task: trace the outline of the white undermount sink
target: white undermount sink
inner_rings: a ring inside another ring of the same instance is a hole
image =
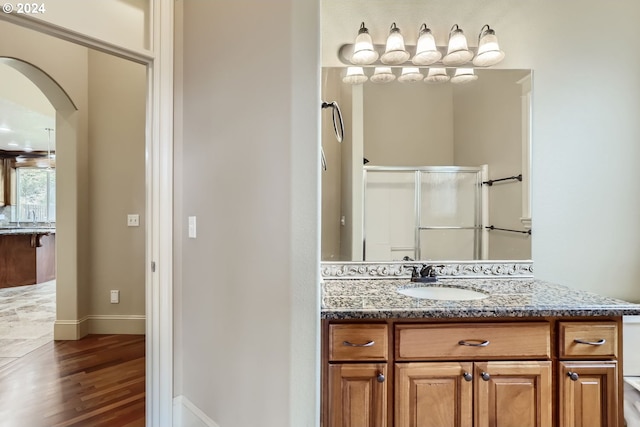
[[[426,286],[415,286],[402,288],[398,290],[399,293],[410,297],[424,299],[461,301],[468,300],[480,300],[488,297],[490,295],[469,289],[457,287],[425,285]]]

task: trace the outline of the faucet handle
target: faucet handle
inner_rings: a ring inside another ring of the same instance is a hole
[[[417,266],[413,265],[404,265],[403,268],[407,269],[411,269],[411,277],[412,279],[420,277],[420,274],[418,273]]]
[[[431,277],[435,275],[434,268],[434,266],[425,264],[423,264],[422,268],[420,271],[420,276],[423,277]]]

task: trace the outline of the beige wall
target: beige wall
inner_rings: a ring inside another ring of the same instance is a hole
[[[176,137],[181,158],[176,167],[176,190],[183,202],[176,212],[183,236],[181,243],[181,276],[175,279],[182,299],[180,327],[175,334],[182,336],[183,382],[179,391],[220,426],[254,426],[275,427],[313,425],[317,424],[317,346],[319,310],[317,291],[319,248],[319,132],[320,108],[317,11],[313,1],[217,1],[184,1],[184,16],[183,73],[183,112],[177,116],[184,132]],[[187,216],[197,216],[197,239],[186,238]],[[252,29],[268,29],[268,46],[262,44]],[[234,34],[234,43],[228,43],[227,34]]]
[[[522,87],[518,82],[527,75],[528,71],[516,70],[492,70],[479,74],[483,84],[472,84],[456,86],[454,90],[455,102],[455,165],[480,165],[487,164],[489,168],[489,179],[498,179],[522,174],[522,156],[521,101]],[[489,212],[488,217],[489,224],[499,228],[518,230],[525,230],[520,220],[523,216],[522,207],[522,189],[525,184],[517,181],[503,181],[488,187]],[[489,243],[488,258],[496,260],[519,259],[531,259],[531,237],[526,234],[492,231],[488,233]]]
[[[42,13],[31,14],[32,18],[43,20],[88,36],[107,41],[113,44],[136,50],[150,49],[149,42],[149,32],[152,9],[150,0],[93,0],[89,2],[85,0],[56,0],[52,2],[39,2],[35,4],[44,4],[46,10]]]
[[[368,83],[364,85],[364,155],[370,162],[371,166],[422,166],[453,165],[454,126],[453,117],[454,109],[451,85],[408,84],[395,81],[384,85]]]
[[[143,316],[145,312],[145,228],[146,224],[145,205],[145,125],[146,103],[146,66],[91,50],[89,56],[89,169],[90,229],[89,233],[91,262],[90,278],[91,298],[89,313],[93,316],[121,316],[111,328],[108,321],[92,319],[91,332],[104,331],[124,333],[144,333],[144,318],[136,319],[131,316]],[[127,227],[127,214],[136,214],[140,216],[140,225],[136,227]],[[120,304],[111,304],[108,293],[113,289],[120,290]],[[128,321],[132,325],[123,328],[118,322]]]

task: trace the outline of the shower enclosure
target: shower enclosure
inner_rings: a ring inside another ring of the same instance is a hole
[[[365,261],[401,260],[405,257],[416,260],[478,260],[487,258],[486,231],[483,226],[488,212],[487,193],[482,184],[488,175],[486,165],[478,167],[440,166],[404,167],[364,166],[363,257]]]

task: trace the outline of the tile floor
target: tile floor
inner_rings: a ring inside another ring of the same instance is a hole
[[[55,280],[39,284],[0,289],[0,366],[3,366],[21,357],[52,340],[56,306],[55,301]]]

